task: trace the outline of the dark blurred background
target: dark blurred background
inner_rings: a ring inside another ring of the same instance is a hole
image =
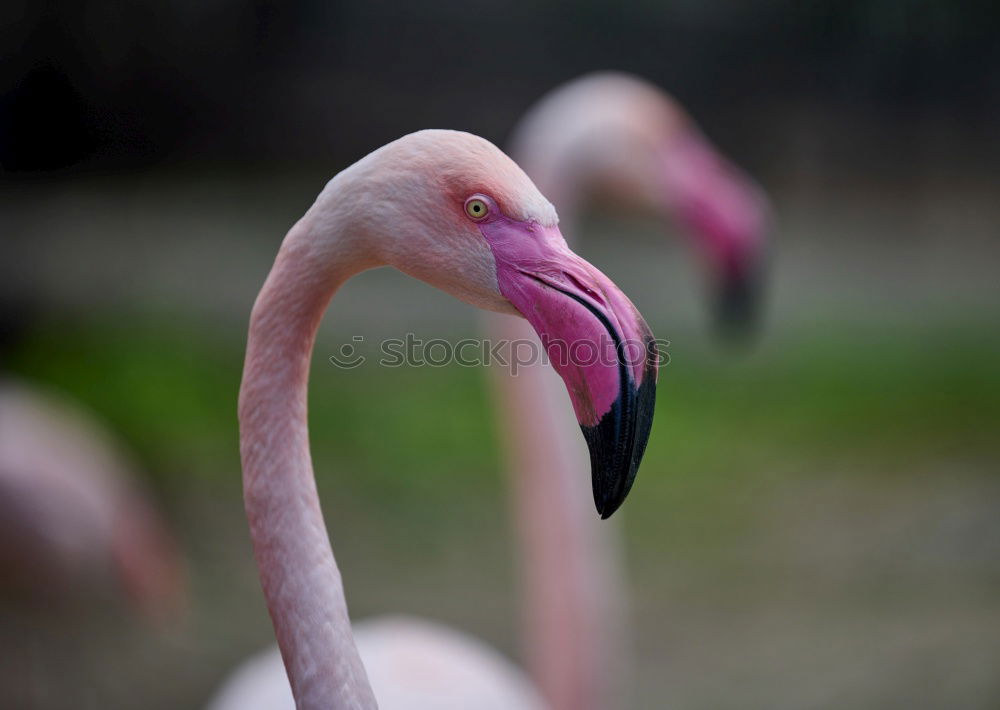
[[[852,167],[906,174],[927,157],[962,159],[997,150],[996,141],[981,142],[995,121],[1000,92],[996,30],[1000,14],[993,3],[897,2],[702,2],[646,3],[617,8],[608,3],[541,3],[499,10],[489,4],[413,3],[398,8],[386,3],[248,3],[219,0],[205,3],[6,2],[2,10],[3,168],[13,174],[55,170],[114,170],[183,163],[263,166],[349,162],[416,126],[463,126],[500,141],[523,110],[545,90],[596,67],[630,70],[668,88],[730,149],[763,166],[786,159],[806,140],[827,169]]]
[[[72,2],[5,0],[0,9],[0,302],[19,330],[6,358],[10,372],[70,393],[100,413],[134,451],[191,560],[192,601],[188,619],[177,627],[154,629],[112,606],[55,611],[13,600],[0,608],[0,706],[15,708],[199,708],[234,662],[271,641],[242,515],[234,412],[246,316],[281,238],[334,173],[391,139],[426,126],[466,129],[502,144],[518,118],[544,91],[590,70],[621,69],[641,75],[675,94],[720,149],[758,179],[771,196],[776,215],[769,310],[757,345],[734,354],[711,340],[700,276],[679,241],[663,240],[661,224],[592,212],[582,224],[581,251],[630,293],[657,333],[672,341],[647,462],[624,517],[637,659],[630,708],[995,708],[1000,702],[1000,277],[1000,6],[986,2],[815,2],[536,3],[510,7],[481,2]],[[324,360],[348,335],[450,337],[479,332],[473,310],[391,272],[373,272],[348,285],[324,325],[313,374],[312,431],[324,506],[356,616],[406,610],[455,623],[515,655],[514,563],[485,377],[463,368],[335,371]],[[423,416],[428,400],[443,410],[434,427]]]

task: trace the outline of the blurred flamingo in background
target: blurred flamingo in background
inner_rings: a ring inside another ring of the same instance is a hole
[[[559,209],[563,223],[571,223],[590,202],[612,203],[630,211],[650,213],[679,223],[696,248],[707,271],[714,295],[712,300],[716,317],[722,328],[745,328],[752,325],[757,315],[770,209],[762,188],[712,146],[681,106],[663,90],[637,77],[623,73],[604,72],[583,76],[551,91],[529,109],[513,130],[509,146],[511,155]]]
[[[534,105],[514,129],[510,143],[511,155],[559,210],[564,231],[573,235],[575,216],[593,200],[612,201],[628,210],[648,212],[678,220],[689,232],[708,268],[714,286],[717,321],[732,334],[750,326],[755,316],[768,210],[762,190],[716,151],[677,103],[662,90],[636,77],[618,73],[600,73],[583,77],[551,91]],[[616,530],[595,520],[578,483],[588,456],[576,433],[574,420],[554,373],[543,364],[518,362],[516,377],[505,365],[491,368],[517,529],[522,538],[524,586],[522,632],[530,672],[547,703],[556,710],[582,710],[619,707],[628,662],[626,617]],[[521,343],[508,353],[511,358],[527,360],[542,348],[531,328],[520,319],[489,313],[486,317],[489,340]]]
[[[0,576],[5,584],[34,598],[69,598],[75,600],[92,595],[122,594],[142,612],[159,620],[181,610],[184,596],[184,571],[178,549],[169,529],[134,477],[132,467],[102,424],[84,407],[16,380],[0,380]]]
[[[246,509],[264,593],[298,708],[375,708],[377,697],[383,708],[510,708],[544,706],[533,689],[503,660],[477,642],[423,622],[376,622],[379,630],[352,631],[343,587],[320,510],[309,452],[306,397],[311,350],[320,318],[338,287],[356,272],[389,264],[484,309],[524,316],[547,343],[586,341],[605,356],[583,367],[562,358],[549,346],[554,366],[564,380],[592,456],[592,489],[599,514],[607,518],[622,503],[634,480],[650,430],[655,391],[656,359],[649,355],[653,337],[630,301],[604,276],[569,250],[559,231],[554,209],[514,163],[488,142],[466,133],[422,130],[385,146],[337,175],[286,238],[252,313],[239,409]],[[223,691],[212,708],[252,708],[246,688],[274,674],[274,655],[256,658]],[[641,355],[635,363],[622,357],[622,343],[640,343]],[[265,701],[278,708],[280,690]]]

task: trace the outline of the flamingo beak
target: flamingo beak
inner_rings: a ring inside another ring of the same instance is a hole
[[[734,340],[750,335],[757,324],[761,302],[762,270],[769,209],[763,191],[745,174],[722,157],[700,136],[692,134],[677,140],[663,155],[661,171],[666,193],[664,201],[685,225],[703,254],[714,279],[714,316],[721,335]]]
[[[495,257],[500,292],[531,324],[539,336],[551,363],[564,381],[590,452],[593,495],[599,516],[606,519],[622,505],[633,484],[650,434],[654,408],[659,355],[651,330],[628,298],[601,272],[569,250],[557,227],[521,222],[498,216],[479,226]]]

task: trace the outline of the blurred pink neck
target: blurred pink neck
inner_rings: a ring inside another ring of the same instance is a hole
[[[290,230],[252,312],[239,406],[245,506],[261,581],[274,628],[299,710],[375,710],[376,703],[352,635],[341,578],[329,542],[316,488],[309,449],[307,418],[307,386],[311,353],[320,320],[335,290],[363,266],[345,249],[309,237],[309,215]]]
[[[538,363],[520,367],[516,376],[503,366],[492,367],[494,391],[512,493],[512,507],[519,539],[523,642],[528,670],[551,710],[593,710],[616,706],[625,656],[625,616],[619,582],[621,578],[614,521],[601,521],[595,512],[590,493],[588,455],[563,384],[551,366]],[[487,326],[491,339],[540,342],[525,320],[487,313]]]

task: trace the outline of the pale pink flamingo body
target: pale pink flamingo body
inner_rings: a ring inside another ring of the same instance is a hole
[[[336,176],[286,238],[253,310],[239,406],[245,501],[261,582],[298,708],[374,708],[378,685],[374,692],[353,635],[343,587],[320,510],[310,459],[306,418],[306,392],[311,348],[321,316],[337,288],[356,272],[388,264],[484,309],[524,315],[547,343],[585,341],[613,356],[586,364],[554,363],[568,388],[576,416],[591,449],[592,485],[597,511],[606,518],[622,503],[632,483],[650,430],[657,361],[647,355],[653,338],[635,308],[606,277],[568,250],[557,227],[555,210],[512,161],[483,139],[453,131],[421,131],[385,146]],[[627,361],[614,355],[623,342],[639,344],[641,357]],[[415,697],[404,689],[397,695],[404,703]],[[439,702],[404,707],[451,707]],[[550,356],[559,361],[558,345],[550,345]]]
[[[371,688],[381,710],[464,710],[468,708],[487,710],[543,710],[547,707],[524,673],[510,660],[483,642],[441,624],[407,616],[390,616],[353,624],[353,636]],[[294,710],[296,706],[278,647],[271,647],[244,662],[212,700],[208,710]]]
[[[618,73],[598,73],[575,80],[548,93],[533,106],[512,132],[511,155],[559,210],[566,233],[574,235],[573,218],[592,201],[613,202],[626,209],[677,219],[690,234],[722,295],[718,303],[724,317],[751,317],[752,305],[738,300],[753,297],[751,281],[762,260],[767,208],[762,191],[714,150],[680,106],[661,90],[637,78]],[[627,626],[616,530],[595,520],[578,484],[587,467],[587,452],[575,431],[574,417],[555,374],[543,364],[519,365],[516,377],[503,365],[491,369],[512,489],[516,527],[522,537],[522,635],[533,680],[553,710],[583,710],[616,707],[628,672]],[[531,328],[520,319],[487,314],[487,330],[490,341],[539,342]]]
[[[120,594],[145,613],[158,617],[179,610],[184,590],[183,566],[175,542],[166,525],[133,476],[133,467],[111,436],[90,412],[64,398],[9,379],[0,381],[0,573],[8,583],[35,597],[52,598]]]

